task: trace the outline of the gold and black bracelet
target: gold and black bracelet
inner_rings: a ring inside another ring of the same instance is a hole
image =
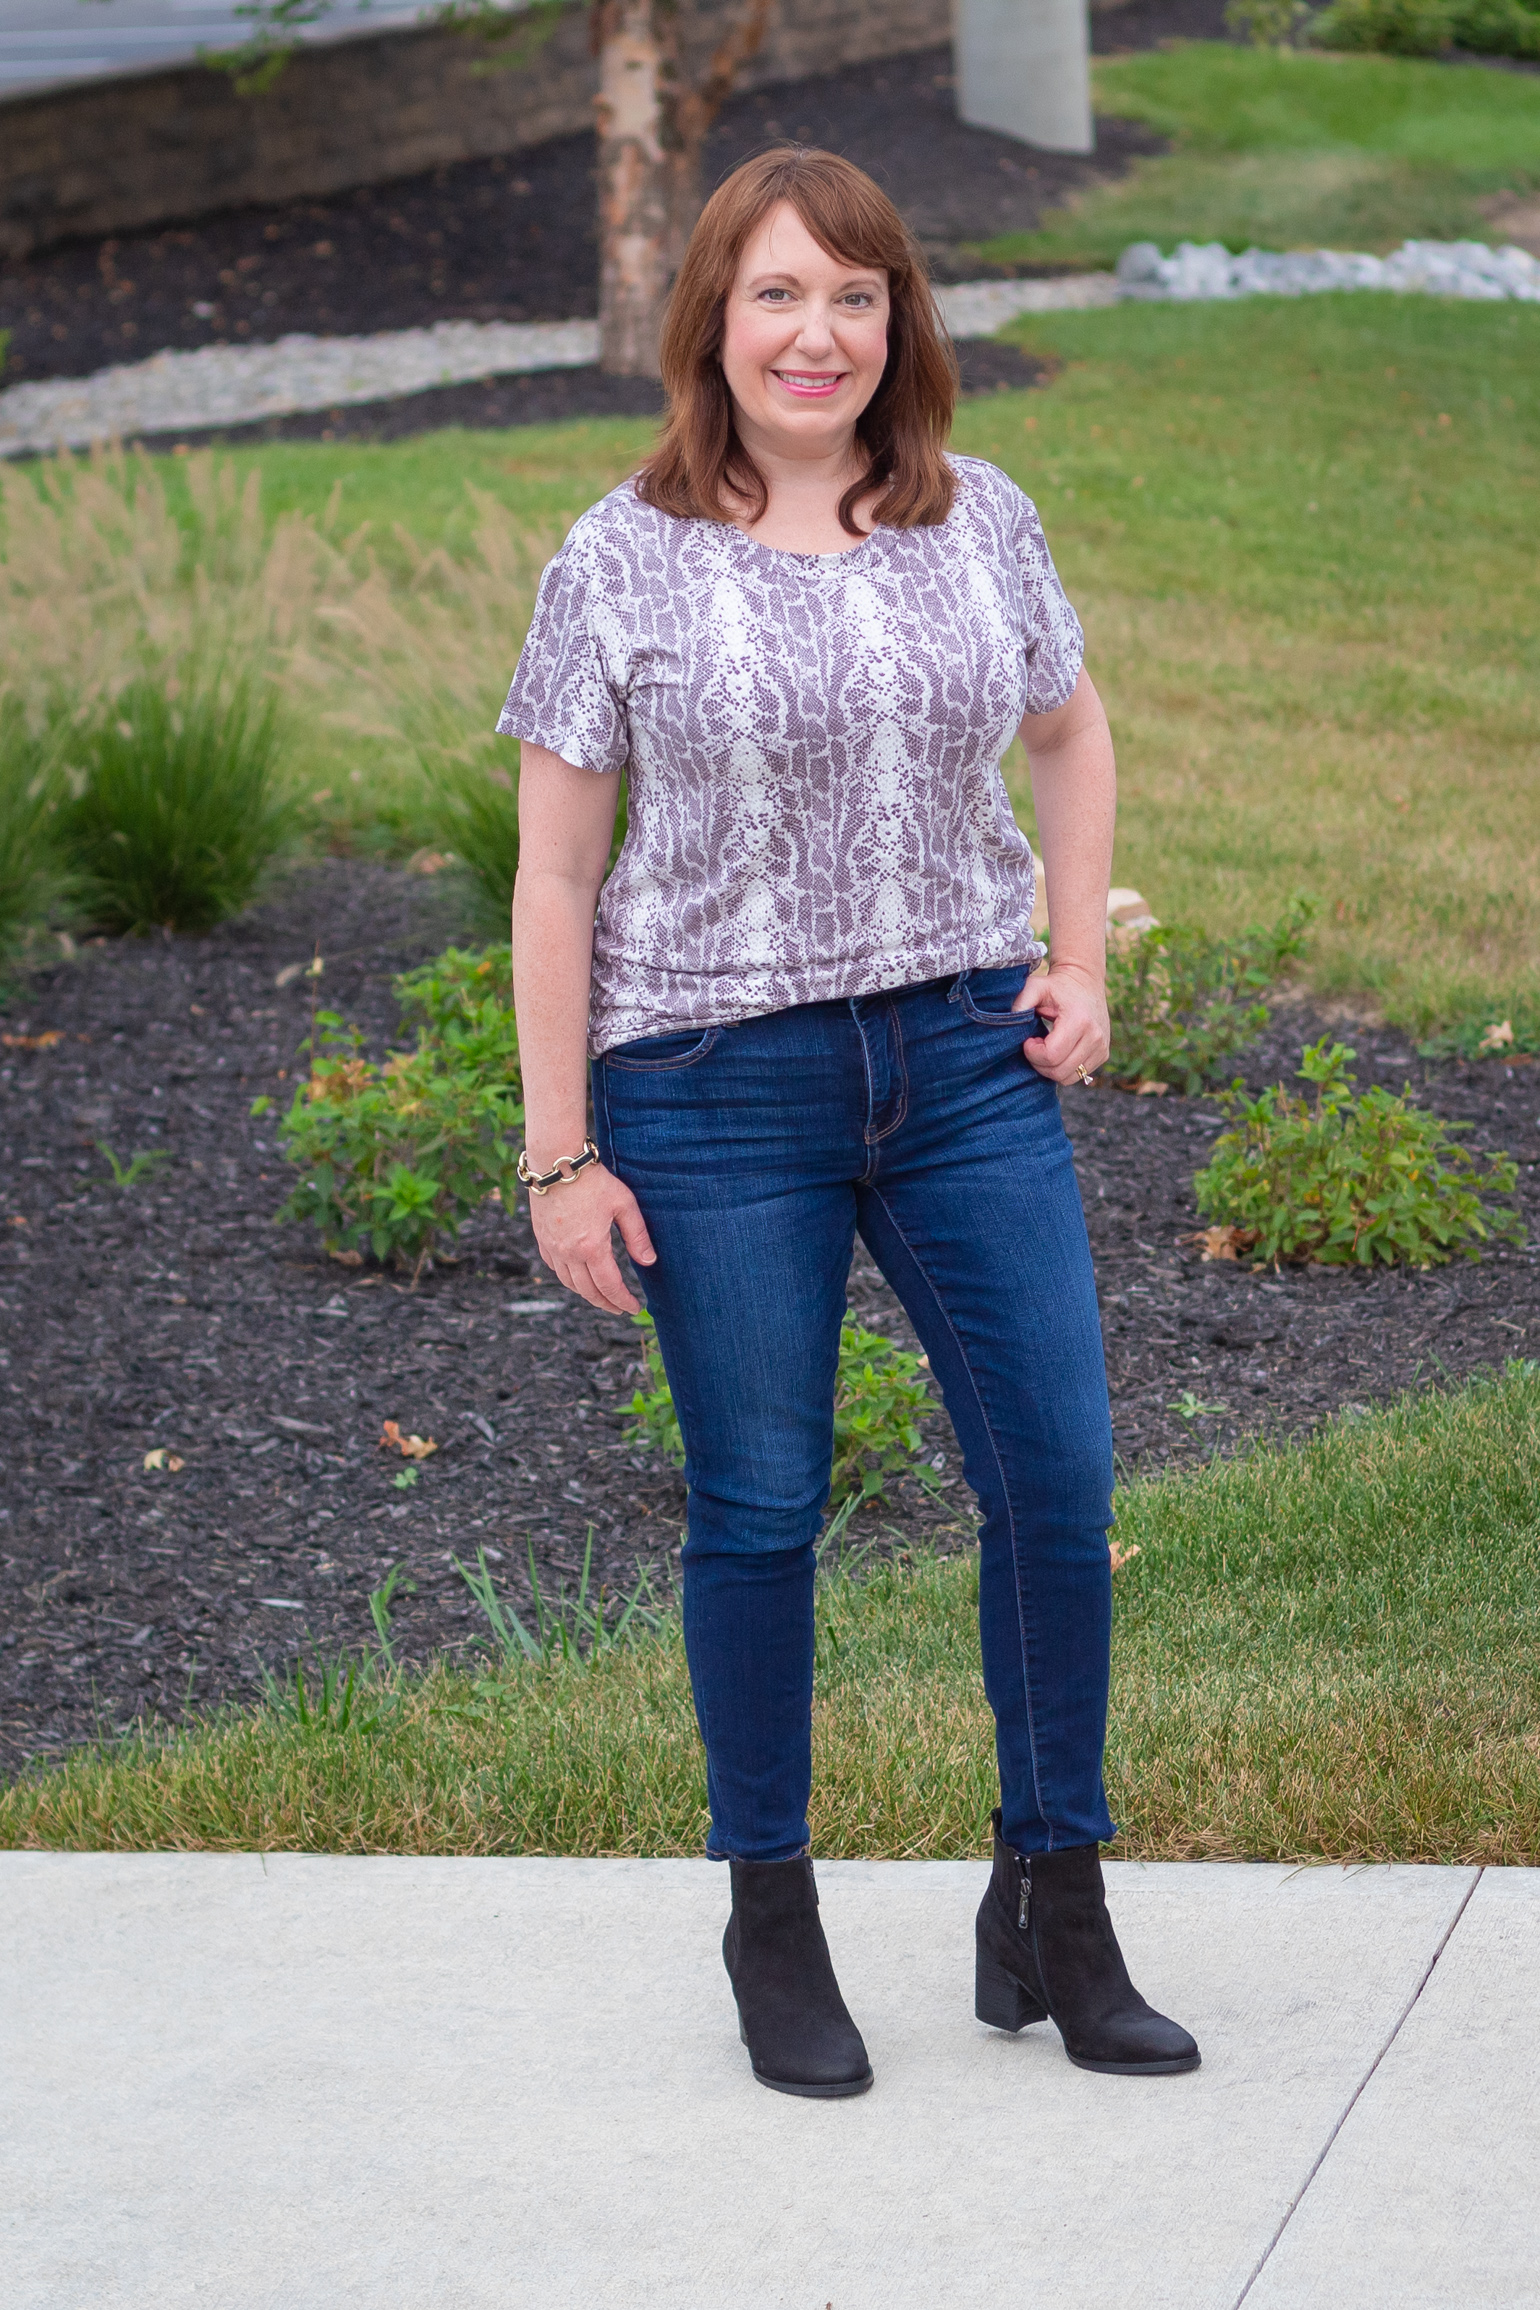
[[[521,1150],[516,1167],[516,1176],[533,1194],[543,1195],[556,1185],[571,1183],[581,1171],[600,1160],[599,1151],[593,1140],[587,1139],[579,1155],[559,1157],[550,1170],[537,1174],[530,1168],[527,1150]]]

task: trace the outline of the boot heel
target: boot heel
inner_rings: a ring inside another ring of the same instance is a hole
[[[978,2020],[988,2026],[1013,2034],[1027,2026],[1047,2018],[1046,2009],[1019,1981],[980,1949],[976,1955],[976,1979],[975,2012]]]

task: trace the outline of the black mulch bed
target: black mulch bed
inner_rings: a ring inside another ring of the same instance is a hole
[[[0,267],[0,330],[11,330],[5,381],[81,375],[166,348],[276,339],[292,331],[344,336],[458,319],[536,321],[593,316],[597,309],[593,136],[581,135],[323,199],[231,211],[167,228],[61,244]],[[707,143],[704,180],[711,185],[754,151],[787,137],[844,151],[886,185],[926,246],[940,278],[972,277],[983,269],[966,244],[1037,224],[1043,210],[1090,183],[1123,173],[1135,155],[1162,149],[1161,140],[1139,123],[1102,119],[1094,157],[1055,156],[962,124],[955,115],[949,48],[749,92],[726,105]],[[541,416],[635,412],[580,375],[563,390],[552,384],[515,388],[512,400],[465,401],[465,392],[434,394],[435,423],[517,423],[519,410]],[[1143,47],[1176,35],[1223,37],[1223,0],[1135,0],[1093,20],[1097,46]]]
[[[393,870],[335,860],[297,875],[271,902],[205,940],[94,946],[35,977],[0,1020],[7,1036],[61,1033],[47,1050],[0,1047],[0,1329],[8,1479],[0,1500],[0,1755],[10,1768],[137,1716],[255,1695],[261,1663],[281,1665],[304,1643],[332,1652],[368,1638],[367,1592],[399,1561],[418,1585],[397,1618],[407,1656],[461,1644],[481,1627],[450,1557],[484,1547],[515,1602],[526,1602],[525,1548],[532,1541],[547,1587],[575,1579],[588,1527],[603,1577],[628,1589],[639,1561],[667,1572],[684,1506],[678,1475],[623,1441],[621,1409],[634,1387],[635,1331],[564,1296],[534,1261],[526,1218],[487,1214],[470,1229],[460,1258],[407,1289],[403,1278],[333,1265],[303,1233],[271,1224],[286,1181],[271,1125],[247,1112],[258,1090],[282,1094],[309,1016],[306,983],[274,984],[321,943],[325,1001],[384,1037],[396,1028],[390,977],[460,933],[452,891]],[[1189,1181],[1218,1122],[1211,1105],[1098,1090],[1066,1098],[1098,1262],[1119,1451],[1126,1466],[1192,1463],[1250,1433],[1304,1430],[1334,1409],[1540,1351],[1540,1267],[1534,1250],[1503,1250],[1426,1274],[1307,1272],[1272,1277],[1203,1262],[1182,1239],[1196,1224]],[[1356,1032],[1361,1080],[1412,1081],[1431,1103],[1522,1159],[1530,1228],[1540,1223],[1540,1068],[1421,1063],[1396,1031]],[[862,1523],[879,1545],[964,1543],[972,1528],[947,1425],[937,1415],[933,1443],[953,1461],[938,1505],[907,1483]],[[1321,1022],[1291,1009],[1247,1071],[1256,1082],[1290,1065]],[[386,1418],[439,1444],[413,1489],[394,1486],[404,1463],[377,1445]],[[880,1280],[862,1259],[852,1277],[852,1304],[876,1328],[910,1336]],[[112,1185],[98,1140],[119,1155],[165,1147],[171,1162],[127,1190]],[[184,1467],[145,1472],[144,1454],[161,1447]],[[1184,1421],[1183,1394],[1227,1409]]]

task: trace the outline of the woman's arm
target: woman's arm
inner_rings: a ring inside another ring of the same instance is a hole
[[[594,913],[610,851],[619,780],[574,766],[544,747],[526,741],[521,748],[519,803],[520,856],[512,912],[513,975],[530,1167],[538,1172],[581,1150],[587,1133],[587,1037]],[[644,1266],[656,1257],[634,1195],[602,1165],[592,1165],[571,1181],[529,1199],[540,1256],[565,1286],[606,1311],[634,1313],[640,1306],[623,1281],[612,1247],[611,1228],[617,1224],[630,1257]]]
[[[1110,1037],[1105,990],[1106,901],[1110,880],[1116,801],[1115,759],[1105,711],[1090,679],[1082,668],[1072,697],[1051,713],[1025,716],[1019,731],[1028,754],[1050,906],[1051,948],[1049,968],[1032,974],[1016,1007],[1035,1010],[1048,1026],[1047,1038],[1029,1040],[1023,1047],[1033,1066],[1059,1084],[1091,1075],[1109,1057]]]

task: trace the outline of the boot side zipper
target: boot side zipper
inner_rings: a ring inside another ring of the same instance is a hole
[[[1020,1874],[1017,1929],[1025,1934],[1030,1929],[1031,1867],[1028,1857],[1017,1855]]]

